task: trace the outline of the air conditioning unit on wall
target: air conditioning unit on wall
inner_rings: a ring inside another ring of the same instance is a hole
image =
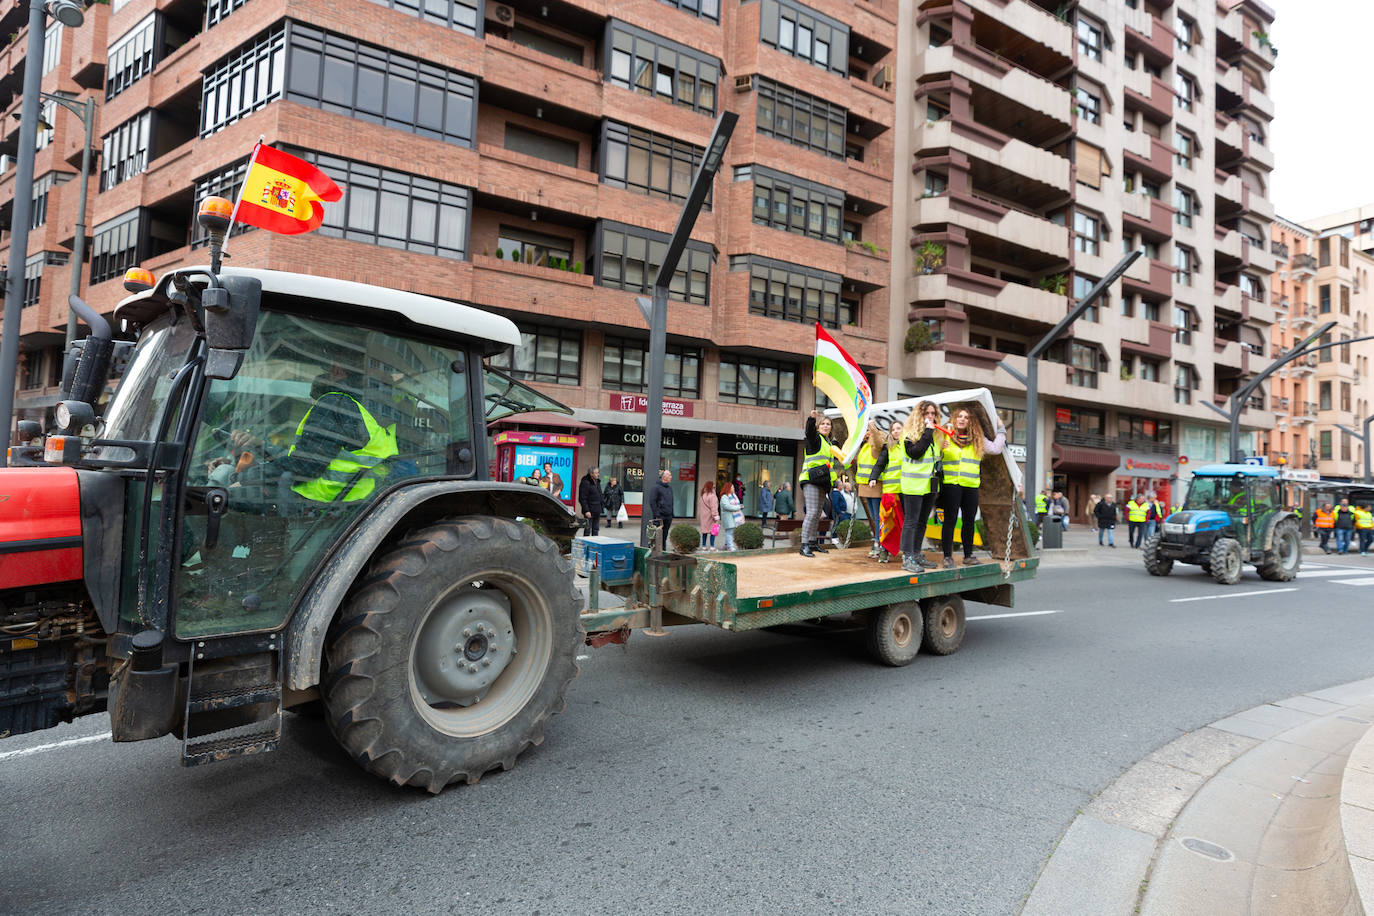
[[[515,22],[515,11],[512,6],[502,3],[488,3],[486,7],[486,18],[506,27],[512,27]]]
[[[737,75],[735,78],[735,88],[736,92],[748,92],[754,89],[755,74],[748,74],[746,75]]]

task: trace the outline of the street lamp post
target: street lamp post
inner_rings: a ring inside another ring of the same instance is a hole
[[[81,106],[63,96],[46,93],[41,94],[43,100],[57,104],[81,118],[84,132],[80,180],[81,184],[72,261],[70,294],[79,297],[85,254],[86,223],[91,160],[91,149],[95,100],[88,96]],[[66,329],[64,350],[69,350],[75,338],[77,323],[76,313],[69,308]]]
[[[31,217],[33,176],[45,38],[45,15],[49,12],[65,26],[75,28],[82,24],[84,17],[81,5],[70,0],[30,0],[20,125],[16,162],[12,211],[9,264],[3,315],[3,331],[0,335],[0,421],[4,424],[6,445],[10,440],[10,431],[13,425],[14,402],[24,285],[24,273]],[[7,462],[4,450],[0,450],[0,467]]]
[[[1371,438],[1371,424],[1374,424],[1374,414],[1372,414],[1363,421],[1363,433],[1358,433],[1353,429],[1342,424],[1336,424],[1337,427],[1362,443],[1364,471],[1363,482],[1367,484],[1374,483],[1374,474],[1371,474],[1371,456],[1370,452]]]

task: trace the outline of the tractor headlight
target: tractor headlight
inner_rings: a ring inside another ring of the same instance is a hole
[[[1169,522],[1165,521],[1163,525],[1163,532],[1166,534],[1182,534],[1186,533],[1186,527],[1184,523],[1176,522]]]
[[[1197,519],[1191,519],[1182,525],[1182,529],[1185,534],[1195,534],[1197,530]]]

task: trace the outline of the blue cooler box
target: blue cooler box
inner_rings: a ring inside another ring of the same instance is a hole
[[[602,583],[607,584],[626,584],[632,581],[634,572],[634,546],[632,542],[608,536],[576,537],[572,543],[572,554],[576,573],[581,576],[589,576],[594,560],[599,568]]]

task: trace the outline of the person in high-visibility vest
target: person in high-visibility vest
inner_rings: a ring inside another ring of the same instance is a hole
[[[902,446],[903,457],[899,481],[904,517],[901,539],[902,569],[909,571],[933,568],[934,564],[926,560],[921,549],[925,539],[925,527],[936,497],[932,484],[937,455],[934,443],[935,426],[939,418],[939,409],[932,401],[921,401],[907,419],[903,429]]]
[[[1320,546],[1324,553],[1331,554],[1329,544],[1335,525],[1335,515],[1330,502],[1323,502],[1314,515],[1314,527],[1319,538]]]
[[[804,456],[801,480],[804,511],[801,552],[802,556],[813,557],[817,551],[828,553],[828,549],[819,543],[819,531],[823,503],[838,477],[836,467],[840,459],[839,450],[830,440],[831,421],[813,409],[806,422],[804,436]]]
[[[887,440],[877,455],[870,482],[880,483],[882,494],[877,524],[875,528],[875,539],[879,544],[878,562],[887,563],[900,552],[900,544],[904,521],[900,490],[900,479],[904,453],[902,442],[903,428],[902,424],[893,423],[888,431]]]
[[[941,542],[945,567],[953,569],[952,549],[956,525],[962,524],[962,543],[965,565],[976,565],[978,561],[974,556],[974,531],[978,512],[981,460],[985,455],[1002,453],[1005,443],[1005,429],[999,417],[996,421],[996,437],[992,440],[985,439],[969,408],[960,408],[953,413],[951,435],[941,434],[937,440],[942,460],[942,477],[940,501],[943,517]]]
[[[1035,505],[1036,521],[1038,529],[1043,530],[1045,517],[1048,511],[1048,499],[1045,492],[1041,489],[1038,493],[1035,499]]]
[[[1129,529],[1129,542],[1131,547],[1138,548],[1143,547],[1144,531],[1148,515],[1148,501],[1141,495],[1133,495],[1126,505],[1127,518]]]
[[[1151,494],[1147,504],[1146,528],[1144,537],[1146,541],[1159,530],[1168,514],[1163,502],[1159,500],[1156,494]]]
[[[858,488],[858,494],[864,505],[873,534],[873,543],[868,555],[870,559],[877,558],[883,551],[878,535],[878,530],[882,490],[880,479],[874,475],[877,468],[877,460],[885,445],[885,435],[876,422],[870,421],[867,435],[858,453],[855,478]]]
[[[386,460],[399,454],[395,425],[382,426],[341,379],[315,383],[316,399],[298,424],[295,441],[288,451],[283,467],[299,479],[291,488],[296,494],[315,502],[349,502],[367,498],[388,474]]]
[[[1367,556],[1372,542],[1374,542],[1374,514],[1367,505],[1353,507],[1356,533],[1359,539],[1360,556]]]
[[[1345,555],[1348,551],[1349,545],[1355,530],[1354,515],[1354,510],[1349,504],[1348,498],[1342,498],[1334,511],[1335,553]]]

